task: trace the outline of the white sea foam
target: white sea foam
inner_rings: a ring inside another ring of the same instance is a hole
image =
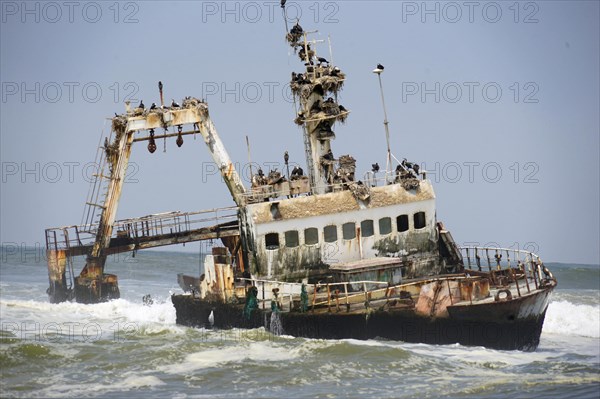
[[[136,375],[128,372],[124,379],[108,383],[90,383],[86,384],[60,383],[56,383],[40,391],[34,396],[45,397],[86,397],[103,395],[109,392],[123,392],[140,389],[146,387],[154,387],[166,384],[157,377],[149,375]]]
[[[98,304],[88,305],[71,302],[65,302],[57,304],[28,300],[4,300],[0,301],[4,329],[17,332],[17,337],[22,330],[37,330],[44,334],[56,332],[70,335],[75,338],[92,339],[109,338],[126,334],[154,334],[163,332],[180,333],[185,329],[175,324],[175,310],[172,304],[168,301],[147,306],[122,299]]]
[[[271,362],[286,361],[295,358],[299,356],[299,351],[283,347],[274,346],[269,342],[253,342],[248,345],[204,350],[187,355],[184,360],[176,364],[161,367],[160,369],[165,372],[171,374],[187,374],[202,369],[219,366],[228,363],[240,363],[245,361],[262,362]]]
[[[596,305],[574,304],[570,302],[560,300],[551,302],[547,311],[543,329],[543,333],[551,333],[567,335],[572,335],[595,338],[600,338],[600,306]]]

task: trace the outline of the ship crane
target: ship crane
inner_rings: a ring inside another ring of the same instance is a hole
[[[171,108],[163,107],[146,110],[142,101],[137,108],[112,118],[113,140],[100,148],[102,161],[88,201],[82,225],[46,229],[46,242],[50,285],[48,292],[51,302],[61,302],[74,297],[78,302],[91,303],[120,297],[116,275],[104,273],[107,255],[166,245],[217,238],[240,237],[237,222],[237,207],[244,205],[246,190],[208,113],[208,106],[202,101],[187,96],[180,105],[173,100]],[[236,206],[217,210],[190,213],[172,212],[119,221],[115,220],[133,144],[137,142],[148,141],[150,153],[156,148],[155,139],[177,137],[177,146],[183,145],[182,135],[200,133],[230,192]],[[87,255],[85,266],[77,278],[73,274],[72,257]],[[162,135],[155,135],[154,131],[162,128],[166,132]],[[176,128],[178,133],[168,133],[168,128]],[[192,130],[184,131],[183,126],[191,126]],[[99,209],[99,221],[94,219]]]

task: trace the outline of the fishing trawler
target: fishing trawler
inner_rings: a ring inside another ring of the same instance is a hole
[[[387,339],[421,343],[477,345],[501,349],[534,350],[538,344],[549,299],[557,281],[535,253],[503,248],[459,247],[443,224],[436,219],[435,193],[427,174],[416,162],[400,161],[390,151],[387,114],[383,123],[388,141],[385,171],[376,163],[361,181],[356,176],[356,162],[352,155],[333,155],[334,125],[345,122],[350,111],[338,103],[338,94],[347,78],[341,69],[316,53],[318,42],[296,22],[285,38],[305,66],[301,73],[292,73],[291,88],[297,105],[296,124],[301,128],[306,158],[306,172],[297,165],[284,176],[280,172],[256,170],[248,189],[242,182],[210,118],[207,103],[192,97],[165,107],[160,82],[161,106],[129,108],[112,120],[112,134],[100,151],[100,165],[83,224],[46,230],[51,302],[60,302],[74,297],[78,302],[92,303],[119,297],[117,276],[104,273],[105,257],[113,253],[202,240],[220,240],[224,246],[215,246],[204,259],[204,272],[200,277],[178,276],[185,293],[171,295],[179,325],[218,328],[265,328],[277,334],[326,339]],[[193,213],[172,212],[114,221],[132,144],[147,140],[150,153],[155,151],[157,138],[177,137],[177,146],[183,145],[183,135],[201,133],[236,206]],[[80,255],[87,255],[86,267],[75,278],[71,258]],[[384,68],[380,63],[373,71],[379,80],[384,110],[385,106],[381,78]],[[97,211],[98,223],[89,220]],[[155,130],[163,128],[164,134],[155,136]],[[104,202],[98,200],[99,193],[104,193]]]
[[[505,349],[533,350],[537,347],[548,302],[556,281],[535,253],[497,248],[457,247],[449,231],[436,218],[434,190],[424,171],[420,171],[417,163],[396,160],[390,152],[387,115],[384,123],[388,139],[387,168],[378,178],[379,167],[376,163],[364,182],[355,178],[355,159],[350,155],[333,156],[334,123],[346,121],[349,111],[337,102],[337,95],[345,81],[344,73],[315,52],[316,44],[297,23],[285,37],[305,65],[303,73],[292,73],[291,88],[299,106],[295,122],[303,128],[308,176],[298,167],[286,178],[274,171],[265,177],[261,170],[254,178],[250,190],[235,190],[239,185],[228,164],[217,160],[238,206],[239,238],[223,240],[226,248],[213,248],[213,255],[205,257],[204,272],[192,293],[172,295],[178,323],[193,326],[227,328],[235,327],[252,328],[264,326],[273,332],[312,338],[378,338],[439,344],[459,343]],[[384,67],[379,63],[374,71],[380,82]]]

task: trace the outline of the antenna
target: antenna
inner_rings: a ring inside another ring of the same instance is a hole
[[[329,54],[329,61],[328,65],[333,67],[334,63],[332,49],[331,39],[331,35],[328,35]],[[338,103],[338,90],[335,90],[334,95],[336,103],[337,101]]]
[[[329,65],[334,65],[334,62],[332,53],[332,49],[331,38],[329,34],[328,36],[329,54],[329,61],[330,59]]]
[[[163,86],[162,81],[159,81],[158,84],[160,99],[161,105],[161,109],[165,108],[164,107],[163,89]]]
[[[286,33],[289,33],[288,23],[287,18],[287,14],[285,6],[286,0],[282,0],[280,3],[281,5],[283,18],[284,20],[286,29]]]
[[[247,147],[248,158],[250,174],[250,181],[252,185],[252,183],[253,174],[252,167],[250,151],[250,145],[248,135],[246,135],[246,139]]]
[[[379,82],[381,96],[383,109],[384,113],[384,123],[386,138],[387,149],[386,170],[386,176],[388,171],[391,171],[391,163],[392,163],[391,159],[392,155],[391,154],[389,134],[389,123],[387,119],[387,115],[384,97],[383,87],[382,85],[381,74],[383,73],[384,69],[383,65],[379,64],[373,71],[373,73],[377,74]]]

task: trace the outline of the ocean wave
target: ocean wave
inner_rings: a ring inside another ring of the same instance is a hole
[[[276,362],[287,361],[297,358],[300,354],[300,348],[291,349],[284,346],[278,346],[268,342],[260,341],[262,342],[253,342],[245,344],[241,343],[232,347],[222,347],[203,350],[187,355],[183,361],[160,367],[159,370],[170,374],[189,374],[201,369],[216,367],[231,363],[262,362]]]
[[[127,336],[146,335],[153,335],[167,333],[179,334],[185,332],[185,327],[176,325],[175,309],[170,301],[156,302],[151,305],[145,305],[128,301],[123,298],[98,304],[83,304],[72,302],[65,302],[57,304],[30,300],[0,300],[0,306],[3,316],[3,330],[13,333],[16,337],[36,335],[47,337],[58,335],[68,336],[69,339],[81,338],[87,341],[101,339],[123,338]]]
[[[138,390],[142,388],[150,388],[165,385],[165,383],[157,377],[149,375],[142,376],[131,373],[127,373],[123,379],[107,383],[103,382],[74,384],[73,382],[56,383],[37,392],[30,396],[43,398],[50,397],[62,398],[67,397],[91,397],[102,396],[112,392],[125,392]]]
[[[596,338],[600,338],[600,306],[596,305],[578,304],[574,304],[567,301],[560,300],[551,302],[548,308],[543,328],[543,333],[549,333]]]

